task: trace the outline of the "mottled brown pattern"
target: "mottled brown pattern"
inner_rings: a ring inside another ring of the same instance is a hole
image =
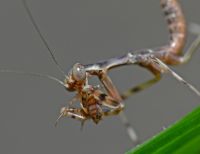
[[[179,2],[178,4],[177,0],[161,0],[161,6],[163,10],[166,20],[167,21],[170,34],[170,41],[168,47],[169,52],[171,52],[175,54],[180,54],[182,51],[185,43],[186,33],[186,28],[185,19],[181,8]]]

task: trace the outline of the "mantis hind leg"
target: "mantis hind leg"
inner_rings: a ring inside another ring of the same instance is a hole
[[[133,142],[135,144],[139,143],[138,142],[138,137],[136,132],[131,125],[128,120],[126,116],[123,111],[124,105],[120,103],[116,104],[115,101],[116,100],[112,100],[115,102],[113,104],[111,99],[106,99],[109,101],[105,101],[104,100],[103,105],[109,108],[108,110],[104,110],[103,113],[104,116],[107,116],[118,115],[118,113],[123,124],[127,131],[127,133],[130,138]]]
[[[161,75],[160,74],[156,74],[154,78],[149,80],[134,87],[129,89],[129,90],[126,91],[121,94],[122,99],[124,100],[128,98],[130,96],[136,93],[141,92],[141,91],[146,89],[150,87],[156,83],[161,79]]]
[[[191,58],[194,52],[197,51],[198,48],[199,50],[200,46],[200,26],[196,24],[192,23],[194,24],[191,24],[189,29],[191,33],[195,34],[196,36],[197,34],[197,37],[192,43],[189,48],[186,52],[184,56],[180,58],[181,63],[187,63]]]

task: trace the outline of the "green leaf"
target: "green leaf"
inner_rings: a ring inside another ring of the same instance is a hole
[[[197,109],[190,113],[185,117],[173,125],[152,138],[141,145],[140,145],[125,154],[173,154],[200,154],[200,107],[197,108]]]

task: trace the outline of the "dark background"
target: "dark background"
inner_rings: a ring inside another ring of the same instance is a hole
[[[144,48],[151,48],[165,44],[168,40],[168,33],[165,21],[157,0],[64,0],[29,0],[28,2],[35,19],[39,24],[41,30],[51,46],[56,50],[56,57],[60,63],[67,72],[75,62],[80,62],[84,64],[91,63],[121,55],[129,51]],[[118,117],[112,117],[104,119],[99,125],[95,125],[91,121],[87,122],[82,133],[80,130],[80,123],[76,120],[65,118],[60,121],[58,128],[54,128],[54,122],[58,115],[60,108],[66,104],[74,94],[65,91],[61,86],[54,82],[49,80],[11,74],[0,74],[0,153],[5,154],[15,153],[16,154],[38,154],[42,153],[51,154],[59,153],[90,154],[106,153],[119,154],[123,153],[131,148],[132,144],[127,135],[125,130]],[[61,79],[63,79],[52,60],[29,20],[20,0],[0,0],[0,68],[14,69],[26,71],[40,72],[53,75]],[[126,108],[125,112],[131,123],[137,131],[141,141],[145,141],[189,112],[199,105],[199,98],[189,90],[174,79],[170,75],[166,75],[158,84],[132,97],[126,101]],[[148,71],[134,65],[113,70],[110,74],[114,82],[121,91],[153,77]],[[200,89],[200,60],[200,51],[198,51],[189,63],[184,65],[173,68],[187,80]],[[188,22],[193,22],[200,23],[200,1],[194,0],[180,0]],[[189,33],[188,46],[195,37]]]

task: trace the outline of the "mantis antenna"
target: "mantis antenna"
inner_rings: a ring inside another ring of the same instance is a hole
[[[23,75],[32,76],[43,78],[45,78],[55,81],[61,85],[65,87],[65,86],[64,82],[63,82],[55,77],[50,75],[37,73],[33,72],[27,72],[16,70],[1,69],[0,72],[1,73],[12,73],[19,74]]]
[[[40,38],[48,50],[48,51],[50,54],[53,61],[56,65],[59,70],[64,76],[65,78],[66,76],[66,75],[63,69],[62,69],[55,56],[55,50],[52,50],[49,45],[46,38],[44,37],[38,26],[38,25],[34,19],[32,14],[27,4],[26,0],[22,0],[23,5],[28,15],[30,20],[33,25],[33,26],[40,37]]]

